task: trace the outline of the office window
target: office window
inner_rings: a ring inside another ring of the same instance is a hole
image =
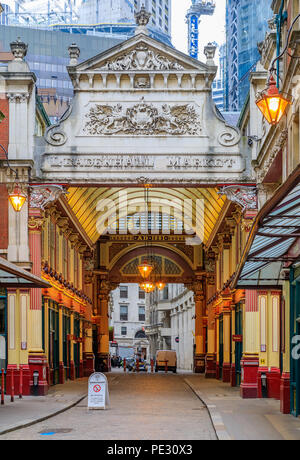
[[[139,306],[139,320],[140,322],[144,322],[145,320],[145,307],[143,306]]]
[[[139,299],[145,299],[145,291],[140,288],[139,289]]]
[[[128,306],[124,305],[121,305],[120,308],[120,320],[123,321],[128,321]]]
[[[128,287],[126,286],[120,286],[120,298],[126,298],[127,300],[128,296]]]

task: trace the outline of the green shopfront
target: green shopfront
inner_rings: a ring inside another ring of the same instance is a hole
[[[291,276],[290,281],[291,285],[290,290],[290,303],[291,307],[290,314],[291,350],[291,372],[290,377],[291,399],[291,413],[297,417],[300,415],[300,267],[291,269],[290,276]]]

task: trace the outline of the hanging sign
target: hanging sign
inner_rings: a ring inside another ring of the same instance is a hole
[[[176,343],[179,343],[180,340],[179,337],[176,337],[175,340]]]
[[[232,336],[233,342],[237,342],[239,343],[243,342],[243,336],[241,335],[234,335]]]
[[[107,405],[109,405],[109,400],[108,383],[107,379],[105,375],[101,373],[95,373],[90,376],[88,383],[88,409],[104,409],[105,411]]]

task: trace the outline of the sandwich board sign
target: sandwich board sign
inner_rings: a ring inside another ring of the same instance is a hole
[[[108,383],[107,379],[105,375],[101,373],[94,373],[89,377],[88,386],[88,409],[104,409],[105,411],[107,405],[109,405],[109,400]]]

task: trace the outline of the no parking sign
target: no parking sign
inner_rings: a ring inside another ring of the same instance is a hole
[[[95,373],[90,376],[88,384],[88,409],[106,409],[106,405],[109,405],[109,400],[108,383],[107,379],[105,375],[101,373]]]

